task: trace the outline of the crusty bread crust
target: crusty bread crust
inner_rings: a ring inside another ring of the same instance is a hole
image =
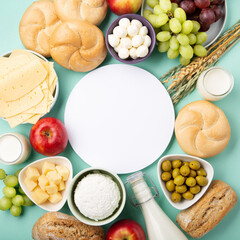
[[[104,19],[107,13],[107,7],[108,9],[107,0],[54,0],[54,5],[58,16],[62,21],[81,20],[85,20],[95,25],[99,25]]]
[[[207,101],[203,100],[199,100],[186,105],[186,106],[181,109],[176,119],[175,126],[175,132],[177,140],[181,148],[188,154],[193,155],[199,157],[206,158],[214,156],[218,154],[224,150],[230,140],[231,132],[230,126],[228,121],[223,111],[215,105]]]
[[[37,1],[32,3],[25,12],[20,22],[19,28],[19,32],[21,40],[23,44],[27,49],[35,51],[46,57],[50,57],[49,38],[51,34],[60,23],[60,21],[56,14],[53,3],[49,0],[43,1]]]
[[[237,196],[235,192],[229,185],[225,183],[220,180],[214,180],[211,184],[206,192],[200,200],[195,204],[189,208],[180,212],[178,215],[176,220],[180,227],[189,234],[192,238],[200,238],[216,226],[232,208],[233,208],[237,201]]]
[[[106,56],[107,52],[104,36],[101,30],[96,26],[86,21],[70,21],[68,22],[64,22],[59,25],[51,35],[50,40],[50,52],[52,57],[57,63],[66,68],[74,71],[81,72],[86,72],[91,70],[95,68],[102,63]]]
[[[35,240],[92,240],[105,240],[105,235],[104,231],[102,227],[89,226],[81,222],[74,217],[60,212],[48,212],[38,219],[34,225],[32,231],[32,238]]]

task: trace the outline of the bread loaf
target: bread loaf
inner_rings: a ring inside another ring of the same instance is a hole
[[[175,126],[175,134],[178,142],[181,148],[188,154],[193,155],[199,157],[206,158],[214,156],[218,154],[224,150],[228,143],[230,138],[231,132],[230,126],[228,121],[223,111],[215,105],[209,102],[204,100],[200,100],[191,103],[182,108],[179,113],[176,119]]]
[[[56,11],[58,16],[62,21],[79,20],[85,20],[95,25],[99,25],[103,20],[105,17],[107,13],[107,1],[105,0],[54,0],[54,3]]]
[[[99,28],[92,24],[88,22],[84,21],[71,21],[62,23],[58,26],[52,34],[50,38],[50,52],[52,57],[57,63],[66,68],[74,71],[81,72],[86,72],[91,70],[95,68],[102,63],[106,56],[107,52],[103,33]]]
[[[32,231],[32,238],[35,240],[92,240],[104,240],[105,236],[104,231],[102,227],[89,226],[81,222],[74,217],[69,215],[58,212],[48,212],[38,219],[34,225]]]
[[[188,233],[191,237],[196,238],[200,238],[216,226],[232,208],[233,208],[237,201],[237,195],[231,187],[225,183],[219,180],[214,180],[211,184],[206,192],[200,200],[188,209],[181,211],[178,215],[176,220],[182,229]]]
[[[48,0],[43,1],[37,1],[31,4],[25,12],[20,22],[19,28],[19,32],[21,40],[24,46],[28,49],[37,52],[46,57],[50,57],[49,38],[51,34],[60,23],[60,21],[56,14],[53,3]]]

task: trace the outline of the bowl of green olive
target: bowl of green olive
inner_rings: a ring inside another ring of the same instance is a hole
[[[206,191],[210,184],[212,180],[214,173],[213,166],[212,168],[211,164],[204,160],[193,156],[180,154],[175,154],[171,155],[167,155],[161,158],[158,163],[157,170],[158,179],[163,192],[170,204],[174,207],[180,210],[188,208],[200,199]]]

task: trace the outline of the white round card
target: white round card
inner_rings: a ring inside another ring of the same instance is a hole
[[[132,172],[143,169],[159,158],[169,144],[173,133],[175,116],[171,99],[165,88],[155,76],[140,68],[128,65],[116,64],[102,67],[95,70],[86,75],[75,87],[71,93],[67,102],[65,112],[65,123],[69,137],[69,142],[76,153],[87,163],[91,166],[106,168],[120,174]]]

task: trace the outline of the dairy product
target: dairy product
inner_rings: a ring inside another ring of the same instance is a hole
[[[30,146],[27,140],[23,135],[15,133],[8,133],[0,136],[0,162],[7,165],[16,164],[20,163],[26,160],[30,153]]]
[[[102,220],[112,215],[119,205],[120,199],[120,192],[119,188],[115,182],[111,178],[106,175],[98,173],[92,173],[94,174],[89,174],[80,181],[77,186],[74,193],[74,201],[76,205],[79,210],[84,216],[89,218],[95,220],[95,221]]]
[[[202,73],[199,78],[197,84],[197,89],[200,95],[205,99],[211,101],[216,101],[221,99],[230,93],[232,89],[233,85],[233,77],[230,72],[223,68],[219,67],[212,67]]]

